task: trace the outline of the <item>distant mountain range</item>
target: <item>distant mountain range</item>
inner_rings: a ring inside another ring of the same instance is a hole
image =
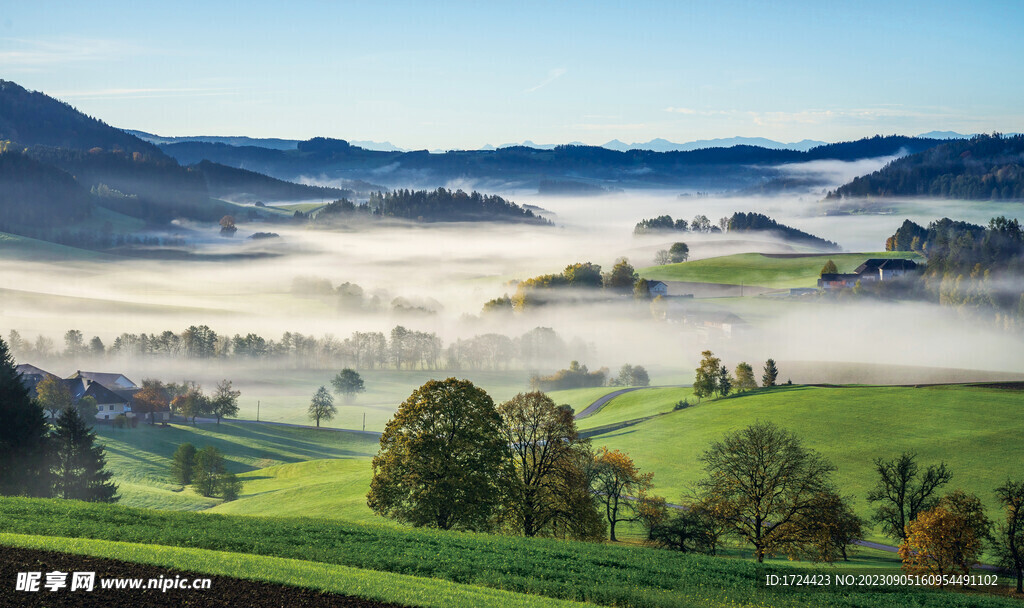
[[[604,143],[600,147],[617,151],[642,150],[658,152],[689,151],[711,148],[726,148],[736,146],[754,146],[768,149],[806,151],[830,142],[808,139],[787,143],[761,137],[730,137],[698,140],[681,143],[675,143],[663,138],[656,138],[646,142],[625,143],[617,139]],[[162,136],[136,130],[125,130],[125,132],[156,145],[195,142],[218,143],[234,146],[249,146],[280,150],[295,150],[302,140],[237,136]],[[490,144],[479,147],[479,151],[492,151],[505,148],[524,147],[542,150],[552,150],[562,145],[585,146],[582,142],[574,141],[567,144],[539,144],[529,140],[517,143],[506,143],[496,146]],[[412,150],[396,146],[390,142],[379,142],[364,140],[347,140],[350,145],[373,151],[398,152],[407,152]],[[976,134],[963,134],[952,131],[933,131],[913,136],[920,139],[968,139]],[[435,149],[430,153],[443,154],[449,150]]]
[[[243,136],[159,136],[142,131],[125,129],[124,132],[156,145],[190,142],[220,143],[233,146],[249,146],[280,150],[294,150],[302,140],[271,138],[255,138]],[[360,141],[349,141],[350,144],[369,150],[382,151],[407,151],[388,142]]]

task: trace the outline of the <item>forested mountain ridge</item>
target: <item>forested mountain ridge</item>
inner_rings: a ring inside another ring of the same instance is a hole
[[[676,152],[654,152],[646,150],[616,151],[597,146],[565,145],[544,149],[516,146],[490,150],[457,150],[435,155],[426,151],[404,152],[386,152],[366,150],[342,140],[318,138],[300,142],[295,150],[276,150],[252,146],[231,146],[219,143],[190,142],[162,145],[161,149],[182,163],[193,164],[205,160],[261,172],[282,179],[291,179],[310,174],[324,175],[333,178],[389,180],[389,185],[423,184],[464,178],[536,186],[543,180],[589,179],[646,186],[705,186],[713,188],[745,187],[775,175],[769,167],[818,160],[853,160],[917,152],[938,145],[937,140],[895,136],[877,136],[856,141],[820,146],[805,152],[744,146]]]
[[[1004,136],[995,134],[976,136],[966,140],[953,140],[934,147],[893,161],[881,170],[858,178],[828,194],[827,199],[866,197],[927,196],[933,197],[974,200],[1024,200],[1024,135]]]
[[[119,151],[131,154],[138,154],[152,160],[170,161],[158,147],[78,111],[68,104],[38,92],[31,92],[13,82],[0,80],[0,141],[6,140],[28,147],[37,145],[86,151],[95,148],[105,151]]]
[[[217,198],[245,203],[276,201],[324,199],[329,200],[352,197],[356,194],[352,189],[342,188],[314,186],[285,181],[247,170],[230,167],[209,161],[203,161],[188,168],[202,175],[210,195]]]

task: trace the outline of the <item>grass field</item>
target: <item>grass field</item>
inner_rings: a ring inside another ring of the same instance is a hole
[[[60,551],[74,554],[116,559],[200,573],[290,585],[393,603],[440,608],[513,607],[526,608],[584,606],[583,604],[438,580],[323,563],[250,554],[109,541],[9,534],[0,534],[0,545]]]
[[[430,379],[453,375],[471,380],[486,391],[496,403],[509,399],[519,392],[529,391],[529,371],[491,371],[455,372],[420,370],[400,371],[360,371],[367,390],[349,404],[337,397],[334,404],[338,411],[335,418],[322,424],[327,427],[361,430],[365,413],[367,430],[381,432],[400,404],[417,388]],[[322,384],[331,389],[330,382],[337,370],[321,370],[260,369],[237,372],[237,377],[249,379],[235,383],[235,387],[243,392],[239,400],[240,411],[238,417],[244,419],[256,419],[258,404],[260,420],[298,424],[312,424],[307,413],[311,397]],[[202,382],[204,386],[214,386],[217,380],[212,376],[208,378],[193,378]]]
[[[803,590],[795,588],[767,588],[757,585],[767,573],[787,574],[797,572],[783,565],[684,554],[626,546],[391,527],[307,518],[259,518],[158,511],[57,500],[2,498],[0,510],[0,542],[76,552],[103,552],[106,556],[175,565],[191,563],[193,568],[235,567],[234,576],[241,572],[260,578],[275,576],[277,582],[317,586],[337,578],[340,586],[359,576],[364,589],[381,585],[387,593],[396,585],[416,582],[382,577],[383,573],[415,576],[425,585],[440,581],[545,597],[638,608],[755,606],[960,607],[1011,606],[1015,600],[914,588],[830,587]],[[300,561],[305,563],[253,560],[252,555]],[[122,543],[89,543],[72,539],[118,540]],[[323,566],[346,566],[344,571]]]
[[[340,463],[359,462],[369,470],[369,460],[377,451],[378,441],[374,435],[241,423],[224,422],[219,426],[215,424],[156,426],[141,424],[136,429],[116,429],[105,426],[96,427],[97,433],[105,448],[108,464],[122,496],[122,505],[181,510],[205,509],[218,504],[218,500],[203,497],[172,482],[170,475],[171,456],[181,443],[191,443],[197,447],[214,446],[225,456],[229,471],[243,474],[278,465],[331,458]],[[247,495],[255,491],[247,484],[242,492]],[[261,480],[250,481],[258,488]]]
[[[386,524],[392,521],[374,514],[365,503],[372,475],[371,461],[367,458],[343,459],[317,460],[274,466],[240,475],[239,479],[244,482],[242,495],[237,500],[223,503],[212,508],[209,512],[240,515],[311,517]]]
[[[917,254],[909,252],[874,252],[870,253],[842,253],[793,257],[771,257],[756,253],[738,254],[639,269],[639,274],[646,279],[757,286],[775,288],[814,287],[824,264],[830,259],[835,262],[840,272],[850,272],[869,258],[920,258]]]
[[[627,451],[643,470],[655,472],[656,492],[676,502],[703,473],[698,456],[727,433],[761,420],[772,422],[797,434],[807,446],[818,450],[837,466],[836,479],[842,493],[853,495],[855,510],[866,516],[870,509],[865,497],[877,478],[871,462],[878,457],[893,458],[903,451],[918,452],[921,466],[945,460],[954,475],[947,489],[960,488],[978,494],[992,517],[998,513],[992,490],[1008,478],[1020,478],[1020,463],[1024,461],[1024,419],[1019,415],[1024,404],[1024,391],[958,386],[917,388],[897,387],[847,387],[825,388],[796,386],[757,391],[702,404],[592,437],[593,444]],[[608,405],[619,409],[621,416],[628,416],[628,409],[636,412],[638,418],[650,414],[649,403],[687,397],[689,389],[662,390],[652,389],[627,394]],[[869,539],[884,541],[875,530]],[[616,401],[626,397],[630,399],[616,405]]]

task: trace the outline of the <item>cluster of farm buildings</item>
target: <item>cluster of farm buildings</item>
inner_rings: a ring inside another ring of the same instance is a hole
[[[77,371],[65,379],[30,364],[22,364],[17,366],[23,384],[29,391],[31,397],[36,398],[36,386],[45,379],[49,377],[63,382],[68,389],[74,404],[87,397],[92,397],[97,403],[97,421],[110,421],[122,415],[129,419],[137,417],[133,407],[135,394],[142,388],[122,374]],[[152,411],[153,421],[169,421],[171,414],[169,405]],[[150,411],[147,409],[145,413],[148,419]]]

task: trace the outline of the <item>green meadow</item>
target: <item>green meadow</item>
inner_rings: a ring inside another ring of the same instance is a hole
[[[678,502],[702,475],[701,454],[724,435],[758,421],[770,421],[797,434],[807,446],[819,451],[837,466],[835,478],[843,495],[853,495],[855,508],[863,517],[871,511],[865,497],[877,478],[871,462],[877,457],[892,458],[904,451],[916,452],[921,466],[945,461],[954,475],[947,489],[959,488],[978,494],[993,517],[997,512],[993,489],[1009,477],[1018,478],[1024,457],[1024,419],[1019,415],[1024,403],[1024,391],[956,385],[914,388],[857,386],[830,387],[788,386],[753,391],[717,400],[705,400],[697,406],[665,414],[590,437],[594,445],[627,451],[643,470],[654,472],[656,492]],[[645,392],[665,403],[684,398],[693,399],[689,389],[651,389],[629,393],[612,401],[609,406],[628,396],[627,406],[642,419],[650,414]],[[884,541],[875,530],[869,539]],[[628,411],[620,411],[619,418],[628,416]]]
[[[822,268],[829,259],[833,260],[841,273],[850,272],[869,258],[908,258],[919,259],[919,255],[909,252],[873,252],[869,253],[839,253],[823,255],[807,255],[779,257],[757,253],[750,253],[716,257],[660,266],[655,266],[639,269],[639,273],[644,279],[757,286],[775,288],[815,287]]]
[[[551,605],[546,599],[581,601],[599,605],[644,608],[767,606],[792,607],[981,607],[1014,605],[1012,599],[912,588],[864,587],[766,588],[758,584],[766,574],[792,574],[799,571],[778,563],[760,564],[747,560],[700,556],[628,546],[382,526],[311,518],[269,518],[159,511],[46,499],[2,498],[0,504],[0,544],[42,547],[75,553],[106,556],[208,572],[321,588],[330,585],[346,594],[386,598],[411,605],[437,605],[408,593],[407,585],[421,584],[424,592],[436,585],[452,594],[452,606],[474,605],[462,594],[504,592],[493,599],[506,605]]]

